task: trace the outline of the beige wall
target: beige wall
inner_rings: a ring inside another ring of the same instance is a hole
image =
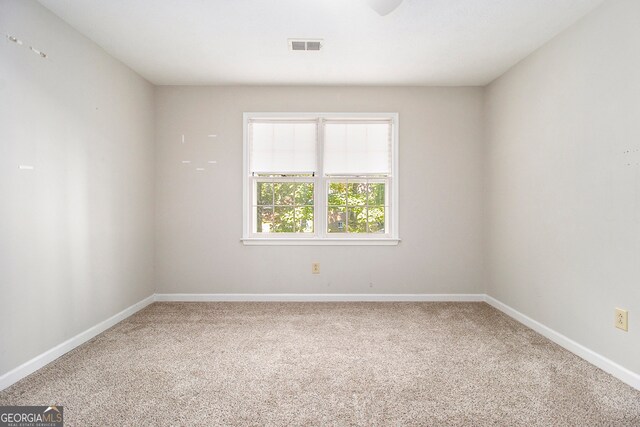
[[[25,41],[22,46],[7,41],[3,34],[0,43],[0,375],[104,320],[153,293],[153,87],[34,1],[2,0],[0,4],[0,29]],[[45,52],[49,57],[44,60],[29,50],[29,44]],[[21,164],[35,166],[34,171],[18,170]]]
[[[640,179],[640,3],[636,0],[613,0],[606,3],[494,82],[487,88],[487,177],[490,190],[487,213],[490,244],[488,293],[534,319],[635,372],[640,373]],[[613,328],[614,307],[627,308],[630,313],[630,330],[626,333]]]
[[[157,87],[156,92],[157,187],[156,279],[158,293],[482,293],[481,218],[482,88],[258,87]],[[348,247],[287,246],[251,247],[242,245],[242,113],[251,111],[310,112],[398,112],[400,120],[400,245],[391,247],[352,246]],[[314,260],[321,263],[321,275],[311,275],[311,264]],[[201,163],[181,164],[183,158]],[[197,166],[207,167],[205,172],[194,171]],[[206,160],[217,160],[214,166],[206,164]],[[207,138],[207,134],[218,134],[216,139]],[[184,133],[186,144],[180,143]]]

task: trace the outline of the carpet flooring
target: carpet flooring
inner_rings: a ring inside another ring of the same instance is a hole
[[[640,393],[484,303],[155,303],[0,393],[0,405],[64,405],[65,426],[170,426],[224,425],[251,426],[331,425],[512,426],[640,426]]]

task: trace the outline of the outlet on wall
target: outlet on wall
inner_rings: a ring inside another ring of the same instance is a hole
[[[627,331],[628,331],[628,314],[627,310],[616,308],[615,311],[615,327],[622,330]]]
[[[315,274],[319,274],[320,272],[320,263],[312,263],[312,273]]]

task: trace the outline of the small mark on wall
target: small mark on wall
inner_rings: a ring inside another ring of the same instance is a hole
[[[632,149],[628,149],[623,151],[625,165],[628,167],[635,166],[640,166],[640,148],[636,148]]]
[[[219,161],[211,159],[213,152],[215,146],[212,144],[208,144],[209,140],[217,138],[218,135],[213,133],[189,138],[189,146],[195,146],[199,151],[204,152],[200,155],[196,155],[196,160],[181,160],[181,164],[193,164],[195,167],[195,171],[204,171],[207,169],[201,165],[204,163],[207,165],[216,165]],[[186,133],[180,134],[180,143],[185,146],[187,143]],[[208,158],[212,160],[199,160],[199,158]],[[193,154],[191,150],[189,155]]]

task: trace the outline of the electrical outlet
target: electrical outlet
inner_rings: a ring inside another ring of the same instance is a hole
[[[319,274],[320,272],[320,263],[312,263],[312,273],[315,274]]]
[[[628,314],[627,310],[616,308],[615,311],[615,327],[624,331],[628,331]]]

